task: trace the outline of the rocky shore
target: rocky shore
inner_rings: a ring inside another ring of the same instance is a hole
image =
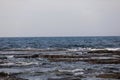
[[[29,79],[25,79],[19,78],[11,74],[6,73],[2,72],[0,72],[0,80],[27,80]]]
[[[68,51],[64,51],[62,52],[66,54],[59,54],[62,53],[58,51],[54,51],[57,53],[52,52],[48,54],[47,52],[43,51],[44,52],[38,51],[38,53],[36,54],[31,54],[29,53],[30,51],[27,52],[27,54],[24,54],[24,51],[21,51],[21,54],[14,54],[16,53],[7,54],[0,54],[1,55],[0,60],[0,66],[1,70],[0,75],[0,80],[30,80],[28,79],[20,78],[15,75],[18,73],[18,76],[22,74],[24,75],[28,74],[33,75],[33,74],[38,76],[45,75],[53,75],[53,74],[58,77],[49,77],[46,79],[44,80],[80,80],[84,78],[95,77],[95,78],[114,79],[120,79],[120,67],[119,69],[120,61],[120,51],[101,50],[96,50],[94,51],[89,51],[85,52],[73,51],[72,52]],[[8,69],[12,68],[16,68],[21,70],[23,68],[23,72],[21,73],[19,73],[19,71],[14,74],[11,72],[12,73],[2,72],[4,69]],[[84,63],[83,68],[82,65],[77,64],[77,62],[81,62],[79,63],[82,64]],[[39,72],[35,72],[34,69],[37,71]],[[34,67],[35,67],[33,70],[32,72],[32,69]],[[28,69],[28,68],[30,68],[29,72]],[[17,53],[18,51],[14,51]],[[110,66],[108,65],[112,65],[112,67]],[[104,66],[101,66],[99,65],[103,65]],[[68,65],[68,66],[66,65],[67,63]],[[115,66],[118,65],[118,67]],[[40,72],[38,71],[40,69]],[[48,71],[46,70],[47,68],[48,70]],[[2,52],[3,53],[6,51]],[[55,67],[54,69],[52,68]],[[25,71],[26,69],[26,72],[24,72]],[[39,69],[37,70],[35,69]],[[19,52],[20,53],[20,50]],[[79,67],[76,67],[77,66]]]

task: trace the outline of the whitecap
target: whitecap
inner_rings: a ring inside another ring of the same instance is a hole
[[[120,51],[120,48],[106,48],[106,50],[113,51]]]
[[[102,50],[115,51],[120,51],[120,48],[90,48],[87,50],[92,51],[97,51]]]
[[[105,49],[99,49],[93,48],[95,49],[88,49],[91,51],[96,51],[103,50],[107,50]]]
[[[75,69],[71,71],[73,72],[73,73],[85,71],[82,69]]]
[[[15,64],[13,63],[3,63],[5,64],[0,64],[2,66],[11,66]]]
[[[35,62],[17,62],[16,65],[21,66],[25,66],[37,64],[36,65],[39,63]]]
[[[11,55],[7,56],[7,58],[13,58],[14,56],[15,55]]]
[[[114,57],[91,57],[91,59],[114,59]]]
[[[75,75],[73,76],[78,76],[84,74],[84,72],[78,72],[73,74]]]
[[[72,52],[73,51],[78,51],[78,49],[74,48],[76,49],[67,49],[67,50]]]
[[[65,73],[63,72],[74,73],[83,72],[85,70],[81,69],[74,69],[72,70],[57,70],[60,72]]]

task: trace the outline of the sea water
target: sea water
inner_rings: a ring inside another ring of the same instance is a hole
[[[83,80],[101,80],[101,78],[97,78],[96,76],[103,73],[108,73],[112,72],[112,73],[116,72],[120,72],[120,64],[91,64],[87,62],[83,61],[80,61],[80,60],[85,59],[89,58],[88,57],[84,58],[78,58],[81,59],[78,61],[51,61],[46,58],[36,57],[38,58],[25,58],[22,56],[27,56],[35,54],[45,55],[43,54],[51,55],[49,54],[60,55],[71,55],[90,56],[92,60],[93,59],[109,59],[120,58],[120,55],[99,54],[95,55],[91,54],[88,54],[87,51],[104,50],[120,51],[120,37],[118,36],[114,37],[28,37],[0,38],[0,60],[5,62],[1,63],[0,64],[0,72],[3,72],[15,74],[15,76],[31,80],[65,80],[71,78],[76,78],[76,77]],[[103,80],[111,80],[107,78],[106,78]],[[20,56],[24,58],[18,58],[16,57],[21,57]]]

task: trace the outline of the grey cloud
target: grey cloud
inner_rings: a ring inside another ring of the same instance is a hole
[[[112,36],[114,35],[119,36],[120,34],[120,0],[0,0],[0,35],[1,37],[14,36],[107,36],[105,35]]]

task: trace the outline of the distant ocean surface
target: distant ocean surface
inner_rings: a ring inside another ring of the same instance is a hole
[[[120,48],[120,37],[29,37],[19,38],[15,37],[17,38],[0,38],[0,50],[5,49],[30,49],[34,48],[35,49],[41,49],[56,48],[62,48],[60,49],[65,48]]]

